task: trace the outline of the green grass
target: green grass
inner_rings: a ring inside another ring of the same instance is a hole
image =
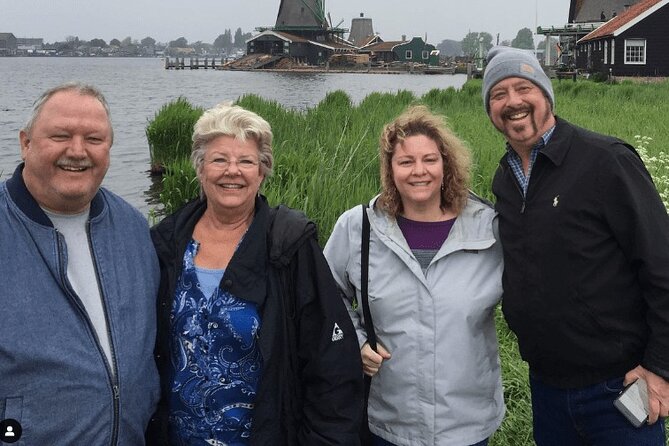
[[[149,146],[152,170],[158,170],[165,168],[168,164],[188,157],[191,149],[191,139],[194,124],[203,112],[203,108],[193,107],[183,96],[163,106],[156,114],[153,119],[149,121],[145,130]]]
[[[490,189],[492,176],[504,151],[504,139],[491,125],[482,104],[480,79],[465,84],[461,90],[433,90],[418,98],[408,91],[369,94],[359,105],[354,105],[346,93],[339,91],[328,94],[317,106],[304,112],[295,111],[253,95],[241,97],[238,103],[266,118],[274,131],[275,174],[266,182],[263,192],[273,204],[281,203],[303,210],[318,224],[321,244],[325,243],[337,218],[343,211],[368,200],[379,191],[378,140],[382,127],[412,103],[424,103],[434,111],[446,115],[450,125],[472,150],[474,164],[472,190],[489,199],[493,199]],[[669,187],[659,176],[669,173],[666,154],[669,143],[669,82],[642,85],[625,82],[615,85],[582,81],[554,82],[557,114],[575,124],[600,132],[616,136],[635,145],[637,141],[636,135],[650,137],[645,144],[651,171],[657,176],[656,184]],[[527,380],[527,366],[520,358],[514,336],[498,311],[497,323],[506,402],[508,410],[502,426],[491,439],[491,446],[532,446],[530,398]],[[194,173],[184,160],[173,164],[168,163],[161,199],[169,212],[184,201],[198,194],[197,184],[192,180]],[[175,124],[181,133],[186,133],[185,126]],[[663,189],[664,198],[669,190]]]

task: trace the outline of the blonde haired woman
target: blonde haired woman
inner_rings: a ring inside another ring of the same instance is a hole
[[[299,212],[281,206],[271,209],[259,189],[273,169],[271,126],[257,114],[230,104],[223,104],[205,112],[194,127],[192,158],[203,195],[159,223],[152,231],[161,269],[156,359],[161,378],[162,398],[148,433],[148,445],[262,445],[273,446],[356,445],[362,406],[362,371],[354,331],[317,241],[315,225]]]
[[[497,342],[494,321],[494,309],[501,296],[502,255],[497,236],[495,213],[491,206],[469,192],[470,156],[462,142],[449,130],[443,119],[422,106],[413,106],[385,127],[380,139],[381,194],[370,201],[369,208],[355,207],[340,217],[325,248],[325,253],[357,331],[364,372],[372,377],[368,407],[369,427],[376,445],[419,446],[454,446],[485,445],[489,437],[500,425],[505,409],[503,400]],[[377,353],[368,345],[361,306],[361,285],[362,211],[367,213],[370,223],[368,298],[370,310],[379,344]]]

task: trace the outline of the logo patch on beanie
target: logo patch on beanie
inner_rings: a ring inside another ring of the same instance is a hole
[[[535,73],[535,69],[530,65],[525,63],[522,63],[520,66],[520,71],[523,72],[530,74],[534,74]]]

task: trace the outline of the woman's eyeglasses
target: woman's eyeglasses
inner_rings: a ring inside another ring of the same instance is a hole
[[[211,160],[207,161],[210,167],[217,170],[228,170],[233,163],[239,169],[245,171],[249,171],[257,168],[259,162],[254,159],[250,158],[244,158],[236,160],[232,160],[227,158],[221,157],[216,157]]]

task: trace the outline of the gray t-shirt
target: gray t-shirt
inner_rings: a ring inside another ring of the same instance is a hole
[[[51,220],[54,226],[65,238],[67,255],[67,277],[72,287],[82,303],[89,317],[113,373],[111,348],[104,308],[96,274],[94,264],[86,230],[86,225],[90,210],[77,214],[57,214],[44,209],[44,211]]]

